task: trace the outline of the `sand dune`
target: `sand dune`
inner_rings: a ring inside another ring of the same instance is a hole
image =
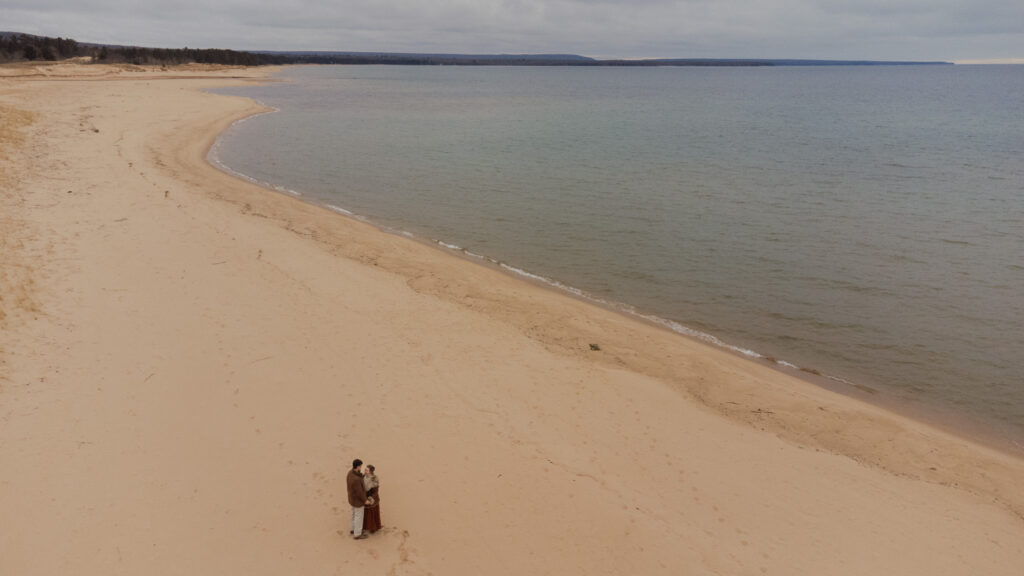
[[[1020,574],[1024,555],[1024,461],[758,364],[230,177],[204,162],[207,147],[230,122],[261,110],[251,100],[201,93],[204,88],[257,81],[267,70],[143,70],[69,64],[0,70],[0,519],[0,574],[831,574]],[[359,543],[348,537],[344,474],[355,456],[376,465],[381,481],[383,532]]]

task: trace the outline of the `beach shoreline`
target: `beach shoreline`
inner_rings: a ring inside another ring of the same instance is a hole
[[[292,189],[260,180],[226,165],[218,156],[217,149],[234,126],[266,114],[280,113],[277,109],[260,102],[264,109],[234,120],[214,141],[205,156],[208,162],[221,171],[252,184],[328,211],[332,214],[373,226],[378,231],[420,243],[428,247],[502,273],[523,282],[584,302],[644,324],[721,349],[744,359],[762,364],[789,376],[908,418],[1017,458],[1024,458],[1024,438],[1007,429],[958,413],[954,409],[937,403],[898,397],[898,389],[886,386],[884,382],[870,383],[851,381],[819,370],[814,366],[802,366],[729,342],[712,333],[701,331],[646,311],[637,309],[629,303],[605,300],[573,286],[567,285],[556,279],[538,275],[505,262],[447,243],[444,238],[423,237],[402,229],[390,227],[325,200],[308,195],[305,191]],[[285,82],[274,75],[268,75],[268,79]]]
[[[76,563],[97,574],[118,564],[146,570],[186,552],[201,570],[245,568],[256,574],[303,566],[322,574],[326,564],[372,570],[393,567],[409,573],[548,570],[614,574],[637,566],[658,573],[851,573],[896,565],[901,573],[954,573],[983,559],[990,573],[1013,573],[1022,558],[1021,460],[798,379],[767,366],[448,253],[235,178],[206,162],[208,150],[227,125],[262,109],[250,100],[199,92],[223,83],[261,81],[268,70],[113,71],[91,80],[69,66],[25,80],[0,76],[0,105],[33,114],[35,121],[11,129],[27,135],[3,168],[14,192],[5,196],[4,260],[3,292],[24,297],[3,299],[0,452],[15,465],[0,473],[0,511],[23,522],[0,533],[0,568],[34,572]],[[391,487],[392,528],[361,552],[338,534],[347,514],[339,489],[348,456],[375,463]],[[44,557],[50,537],[75,542],[59,555]],[[196,540],[199,528],[223,534],[216,547]],[[957,561],[933,557],[937,546],[958,551]],[[437,474],[447,470],[445,494],[435,498]],[[549,516],[559,521],[537,527],[528,518]],[[638,473],[644,480],[638,495],[629,486]],[[150,527],[140,510],[165,521]],[[550,498],[535,498],[538,480]]]

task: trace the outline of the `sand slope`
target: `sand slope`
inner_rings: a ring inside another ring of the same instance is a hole
[[[247,81],[266,71],[134,71],[67,65],[0,79],[3,196],[0,200],[0,547],[0,574],[593,574],[1020,574],[1024,561],[1024,463],[770,369],[231,178],[203,163],[206,148],[231,121],[259,110],[250,100],[199,93],[198,89]],[[378,466],[385,532],[360,543],[348,538],[343,474],[354,456]]]

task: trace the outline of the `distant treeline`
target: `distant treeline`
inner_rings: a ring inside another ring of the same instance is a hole
[[[0,34],[0,62],[25,61],[55,61],[79,57],[89,57],[93,62],[114,63],[125,63],[137,65],[167,65],[191,63],[220,64],[238,66],[248,66],[291,63],[291,59],[278,55],[219,49],[173,49],[104,45],[81,43],[69,38],[55,38],[5,32]]]
[[[222,49],[167,49],[81,43],[71,39],[45,37],[0,31],[0,62],[41,60],[53,61],[77,57],[88,57],[94,62],[146,65],[167,65],[195,63],[243,66],[296,64],[341,64],[356,65],[377,64],[402,65],[519,66],[778,66],[947,64],[943,62],[829,61],[818,60],[690,59],[602,60],[569,54],[544,54],[502,55],[374,53],[362,52],[251,52]]]
[[[0,33],[0,61],[38,60],[53,61],[80,56],[83,48],[74,40],[70,39],[41,37],[23,34]]]

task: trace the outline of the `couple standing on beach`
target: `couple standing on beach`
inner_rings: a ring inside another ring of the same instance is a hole
[[[368,538],[368,533],[374,533],[382,527],[380,516],[379,499],[379,482],[373,465],[368,465],[363,470],[363,462],[359,459],[355,459],[347,476],[347,491],[349,503],[352,508],[351,521],[351,533],[356,540]]]

